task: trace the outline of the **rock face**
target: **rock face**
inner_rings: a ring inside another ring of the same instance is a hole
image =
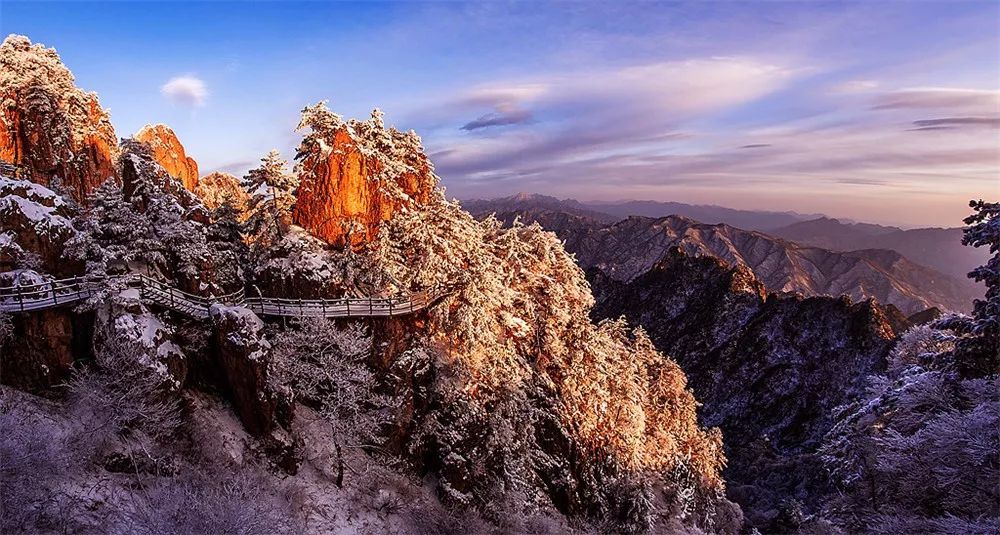
[[[0,85],[0,159],[22,166],[23,178],[43,185],[63,188],[78,201],[83,202],[94,189],[114,174],[114,163],[117,152],[117,139],[107,112],[102,109],[95,94],[83,92],[75,86],[73,76],[63,64],[55,50],[32,44],[26,37],[10,35],[0,47],[0,69],[4,73]]]
[[[348,240],[354,245],[370,241],[378,231],[380,224],[408,206],[427,203],[435,191],[437,179],[416,135],[384,127],[380,112],[375,111],[370,121],[352,121],[329,125],[308,124],[305,118],[302,126],[312,128],[312,133],[305,138],[299,148],[298,174],[301,181],[293,214],[293,222],[329,243],[339,245]]]
[[[61,196],[43,186],[24,180],[15,180],[0,175],[0,271],[30,268],[41,268],[48,273],[58,275],[74,274],[80,266],[63,258],[65,243],[76,234],[71,222],[74,213]]]
[[[252,435],[263,436],[274,430],[281,414],[287,406],[282,397],[271,389],[268,378],[268,365],[271,347],[264,335],[262,321],[249,309],[216,305],[211,310],[214,327],[214,342],[222,372],[237,412],[243,424]]]
[[[171,128],[163,124],[145,125],[133,138],[149,146],[153,158],[173,177],[178,179],[188,191],[195,191],[199,177],[198,166],[194,159],[187,155],[184,148]]]
[[[199,197],[206,208],[212,210],[218,208],[227,198],[239,213],[244,213],[248,207],[249,195],[238,178],[228,173],[214,172],[199,179],[197,185],[193,191]]]
[[[17,314],[12,317],[12,333],[5,341],[0,341],[0,383],[28,390],[44,389],[61,383],[68,379],[74,362],[75,346],[81,338],[85,338],[93,324],[92,315],[77,315],[66,309],[50,309],[29,313]]]
[[[885,370],[886,356],[896,336],[910,325],[893,307],[884,308],[870,301],[853,304],[849,298],[782,296],[768,293],[763,283],[743,264],[734,268],[713,257],[694,257],[675,247],[653,269],[629,282],[616,281],[592,268],[590,275],[598,303],[594,311],[595,318],[626,317],[631,324],[645,328],[658,349],[675,357],[686,373],[697,398],[703,403],[703,424],[722,428],[729,463],[726,473],[730,498],[741,504],[752,524],[769,532],[776,530],[783,500],[793,498],[812,508],[828,486],[815,451],[826,432],[831,428],[836,407],[853,401],[863,394],[867,376]]]

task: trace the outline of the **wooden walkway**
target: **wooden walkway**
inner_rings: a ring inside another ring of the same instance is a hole
[[[33,284],[0,287],[0,312],[29,312],[77,303],[96,295],[112,281],[119,281],[127,287],[138,289],[140,298],[147,303],[171,310],[192,318],[204,320],[211,316],[211,307],[217,305],[246,307],[260,316],[350,318],[383,317],[407,315],[427,308],[443,297],[453,292],[451,288],[443,286],[403,296],[387,298],[371,297],[309,300],[266,297],[247,297],[244,290],[221,296],[208,298],[187,293],[143,275],[131,275],[110,278],[76,277]]]

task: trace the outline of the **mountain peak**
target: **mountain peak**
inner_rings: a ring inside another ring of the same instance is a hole
[[[6,38],[0,48],[0,100],[5,101],[4,120],[0,122],[0,159],[23,167],[24,177],[36,183],[47,186],[56,183],[80,202],[84,202],[92,191],[115,173],[114,162],[118,152],[117,139],[108,113],[101,107],[95,94],[85,92],[76,87],[73,77],[54,49],[33,43],[26,37],[12,34]]]
[[[298,174],[301,181],[293,215],[295,223],[330,244],[359,243],[370,241],[376,234],[381,223],[390,219],[397,211],[429,202],[433,196],[442,194],[437,189],[438,180],[416,134],[403,132],[383,125],[381,113],[374,113],[368,121],[350,120],[345,122],[321,103],[304,109],[299,129],[310,129],[298,148]]]
[[[135,134],[134,139],[149,146],[153,157],[169,174],[180,181],[188,191],[194,191],[197,185],[199,176],[198,166],[195,160],[187,155],[183,146],[172,129],[165,124],[160,123],[153,125],[147,124]]]

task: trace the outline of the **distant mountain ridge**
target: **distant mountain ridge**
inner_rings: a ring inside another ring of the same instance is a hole
[[[748,266],[772,292],[798,292],[808,295],[847,295],[856,301],[872,298],[894,305],[908,315],[933,307],[961,311],[967,311],[978,292],[974,285],[914,262],[897,252],[887,249],[867,249],[851,251],[836,251],[798,243],[753,230],[745,230],[726,224],[706,224],[681,216],[654,218],[635,216],[609,224],[588,214],[593,211],[580,203],[539,196],[521,196],[502,199],[493,204],[481,200],[466,208],[481,218],[493,213],[507,225],[517,217],[526,223],[536,222],[559,235],[584,268],[597,268],[613,279],[627,282],[647,272],[674,246],[694,256],[713,256],[736,266]],[[856,231],[891,236],[897,231],[869,224]]]
[[[967,273],[977,266],[984,264],[989,256],[987,251],[961,245],[962,228],[926,228],[905,230],[901,228],[860,223],[846,223],[835,219],[825,217],[793,224],[773,230],[769,233],[797,242],[837,251],[880,248],[893,250],[916,262],[965,281]],[[978,288],[971,280],[968,286]]]
[[[606,203],[600,202],[581,203],[586,207],[622,218],[630,216],[640,216],[658,218],[670,215],[677,215],[693,219],[706,224],[714,224],[723,223],[744,229],[765,231],[824,216],[820,214],[800,214],[794,211],[780,212],[757,210],[742,210],[713,205],[694,205],[676,202],[644,201],[631,201]]]

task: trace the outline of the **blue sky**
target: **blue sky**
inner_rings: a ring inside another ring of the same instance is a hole
[[[806,212],[909,225],[958,225],[970,197],[1000,197],[1000,2],[519,3],[148,2],[0,2],[0,32],[19,33],[57,49],[83,89],[97,92],[122,137],[149,123],[169,123],[205,173],[221,169],[241,174],[272,147],[291,157],[300,134],[293,132],[301,107],[323,99],[344,116],[365,117],[377,105],[389,123],[419,132],[451,197],[490,197],[528,191],[586,200],[651,199]]]

